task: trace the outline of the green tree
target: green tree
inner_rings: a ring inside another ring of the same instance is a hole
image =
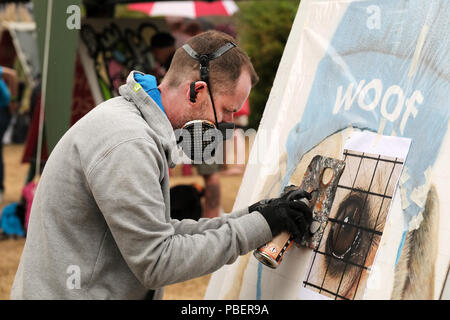
[[[261,119],[283,52],[288,37],[300,2],[300,0],[280,0],[276,1],[270,0],[255,0],[253,1],[247,1],[237,2],[240,10],[235,16],[239,42],[241,47],[247,52],[251,59],[256,71],[259,75],[260,81],[253,89],[250,96],[251,108],[251,113],[249,119],[249,127],[257,128]]]

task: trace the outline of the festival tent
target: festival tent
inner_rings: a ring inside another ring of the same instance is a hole
[[[231,0],[220,0],[211,2],[203,1],[177,1],[179,2],[169,1],[149,2],[132,4],[128,5],[128,9],[144,12],[150,16],[177,16],[191,18],[195,18],[212,15],[217,16],[231,16],[238,11],[237,5]]]
[[[74,73],[75,61],[78,37],[78,29],[67,29],[67,8],[72,5],[77,6],[81,6],[81,0],[60,0],[56,1],[52,0],[39,0],[33,1],[34,7],[34,14],[37,27],[39,50],[39,54],[42,68],[42,91],[40,128],[45,118],[45,126],[47,143],[50,150],[55,146],[57,142],[67,130],[70,126],[70,109],[72,97],[72,89],[74,81]],[[42,137],[42,128],[39,136],[38,145],[41,145]],[[38,162],[41,156],[37,156]]]
[[[8,22],[0,25],[0,45],[7,47],[9,42],[13,45],[15,53],[13,56],[17,55],[26,78],[26,80],[29,84],[33,85],[40,73],[39,59],[36,38],[36,27],[35,23],[29,22]],[[1,42],[3,38],[5,38],[5,42]]]

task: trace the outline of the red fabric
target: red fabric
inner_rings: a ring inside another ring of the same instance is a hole
[[[76,62],[75,67],[75,73],[73,89],[72,95],[71,118],[70,123],[71,127],[74,124],[92,109],[95,105],[95,101],[92,94],[90,87],[89,82],[85,74],[79,55],[77,54]]]
[[[221,1],[210,2],[200,1],[195,1],[195,13],[196,17],[198,17],[208,15],[223,15],[227,16],[228,14],[227,10],[226,9]]]
[[[140,11],[150,15],[154,5],[154,2],[146,2],[142,3],[128,4],[128,10]]]
[[[27,137],[25,146],[24,155],[22,161],[24,163],[31,162],[35,157],[39,131],[39,119],[41,100],[41,96],[39,95],[37,104],[34,110]],[[43,149],[41,155],[41,162],[44,163],[48,158],[48,151],[46,143],[44,138],[43,143]]]
[[[194,4],[195,12],[195,16],[198,17],[208,15],[215,15],[230,16],[227,10],[221,1],[208,2],[204,1],[192,1]],[[127,8],[131,10],[143,12],[149,15],[152,15],[152,11],[155,4],[155,2],[146,2],[142,3],[129,4]]]
[[[77,55],[74,81],[71,119],[71,126],[75,123],[95,106],[95,102],[93,98],[85,73],[78,55]],[[36,149],[39,131],[39,118],[41,101],[41,97],[39,94],[37,105],[35,106],[26,140],[24,154],[22,159],[22,163],[27,163],[32,161],[36,154]],[[41,162],[44,163],[48,158],[48,150],[44,136]]]
[[[234,113],[234,117],[238,117],[240,116],[247,115],[247,117],[250,113],[250,108],[249,99],[247,99],[244,104],[242,108],[237,112]]]
[[[14,68],[14,64],[16,56],[16,53],[15,48],[13,44],[13,41],[9,32],[5,28],[2,33],[1,35],[0,33],[0,65],[5,67]]]
[[[182,175],[185,176],[191,176],[192,174],[192,165],[188,164],[183,164],[182,167]]]
[[[22,191],[22,196],[25,198],[26,202],[25,226],[25,230],[27,230],[32,204],[34,197],[35,192],[37,185],[34,181],[32,181],[25,186]]]

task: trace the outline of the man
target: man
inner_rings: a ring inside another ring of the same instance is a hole
[[[5,191],[4,180],[4,172],[3,149],[3,137],[7,130],[11,120],[13,114],[17,108],[18,98],[18,81],[17,74],[15,70],[7,67],[0,66],[0,202],[4,201],[3,200],[3,196]]]
[[[174,55],[176,50],[175,45],[175,38],[170,35],[169,33],[165,32],[161,32],[154,35],[151,40],[151,50],[156,62],[161,66],[164,67],[164,72],[167,72],[169,68]]]
[[[12,299],[161,299],[165,285],[190,279],[210,273],[265,243],[282,231],[288,231],[298,239],[305,232],[311,220],[311,211],[301,202],[289,201],[283,198],[260,202],[220,218],[178,221],[170,218],[169,180],[168,167],[174,165],[177,153],[174,129],[185,127],[187,122],[198,119],[212,123],[232,122],[234,113],[242,106],[257,78],[248,56],[238,47],[233,47],[209,64],[210,77],[204,78],[197,61],[187,54],[186,48],[178,48],[168,73],[158,88],[154,77],[136,72],[130,74],[126,84],[120,88],[120,96],[99,105],[72,127],[57,144],[48,160],[35,195],[26,242],[11,293]],[[208,32],[189,39],[190,48],[200,53],[210,53],[230,43],[231,39],[220,32]],[[213,89],[207,87],[207,81]]]
[[[209,218],[213,218],[218,217],[222,214],[221,199],[221,192],[220,173],[221,165],[216,163],[211,164],[194,164],[198,174],[202,176],[204,181],[204,201],[202,217]]]

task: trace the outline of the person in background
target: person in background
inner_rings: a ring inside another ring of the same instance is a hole
[[[175,38],[170,35],[169,33],[165,32],[161,32],[154,35],[151,40],[151,51],[153,55],[155,60],[158,64],[157,71],[157,75],[160,81],[162,79],[169,68],[173,57],[176,51],[175,44]]]
[[[232,139],[226,141],[225,158],[226,159],[225,166],[225,170],[221,173],[224,175],[240,175],[244,173],[246,163],[241,162],[246,160],[241,156],[246,154],[245,136],[243,130],[246,130],[248,127],[248,119],[250,112],[250,106],[249,99],[247,99],[243,107],[239,111],[234,114],[234,122],[236,126],[236,130],[234,130],[233,137]]]
[[[202,28],[201,24],[197,21],[196,20],[193,20],[189,21],[184,24],[182,29],[184,34],[188,35],[188,39],[201,33],[204,31]]]
[[[175,44],[176,49],[180,48],[180,47],[186,43],[186,42],[190,37],[190,36],[184,33],[184,30],[185,18],[181,17],[170,16],[166,16],[166,21],[168,26],[170,30],[170,34],[175,38]]]
[[[0,66],[0,202],[2,202],[5,189],[4,182],[4,172],[3,149],[3,137],[10,123],[12,115],[17,109],[18,97],[18,80],[16,71],[10,68]]]
[[[183,46],[189,39],[198,34],[206,30],[203,29],[201,25],[198,21],[180,17],[165,17],[170,30],[171,35],[175,38],[175,48],[177,49]]]
[[[204,195],[203,218],[212,218],[221,216],[222,212],[221,201],[221,194],[220,175],[221,165],[216,163],[211,164],[194,164],[198,174],[202,176],[204,181]]]

